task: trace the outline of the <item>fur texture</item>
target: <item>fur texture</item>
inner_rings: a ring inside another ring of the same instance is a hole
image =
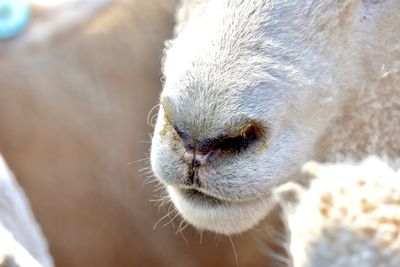
[[[286,195],[290,191],[296,195],[299,203],[292,205],[285,198],[282,202],[288,215],[288,227],[291,233],[290,250],[293,260],[293,267],[318,267],[322,266],[339,267],[357,266],[362,267],[393,267],[400,266],[400,217],[399,213],[400,193],[400,172],[389,167],[386,162],[377,158],[370,158],[361,163],[342,163],[321,165],[314,162],[308,163],[303,167],[303,171],[314,178],[309,189],[307,190],[297,185],[285,185],[277,190],[281,196]]]
[[[377,1],[360,0],[326,1],[319,0],[291,1],[256,0],[252,1],[220,0],[198,1],[184,0],[177,15],[176,38],[167,43],[163,67],[165,83],[161,97],[161,103],[152,143],[151,160],[153,172],[166,186],[173,202],[185,219],[197,227],[226,234],[238,233],[249,229],[268,213],[270,193],[272,189],[296,176],[301,166],[308,160],[331,161],[362,158],[370,154],[393,158],[400,155],[399,87],[400,41],[400,4],[397,0]],[[184,159],[185,149],[180,131],[198,142],[241,132],[248,122],[255,122],[266,131],[250,146],[238,152],[221,154],[196,170],[194,184],[187,178],[194,173]],[[186,192],[197,192],[194,196]]]
[[[53,267],[53,262],[48,250],[47,243],[43,235],[40,227],[37,223],[32,212],[28,201],[24,193],[17,183],[0,155],[0,266],[39,267]]]

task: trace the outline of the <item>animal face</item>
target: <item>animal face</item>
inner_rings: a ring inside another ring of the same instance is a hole
[[[332,80],[330,74],[331,66],[318,47],[312,45],[306,29],[297,30],[292,20],[298,18],[299,6],[287,3],[278,7],[271,1],[259,1],[248,3],[241,1],[211,1],[190,7],[192,11],[197,8],[202,10],[177,26],[177,37],[167,47],[163,69],[166,80],[161,97],[161,103],[154,134],[151,152],[151,161],[153,172],[166,186],[172,201],[186,220],[199,228],[229,234],[247,230],[265,216],[270,205],[270,192],[276,185],[286,182],[311,155],[315,141],[333,115],[336,102],[332,98],[337,92],[326,83]]]

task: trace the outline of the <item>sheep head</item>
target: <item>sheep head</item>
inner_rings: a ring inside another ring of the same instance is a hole
[[[352,45],[351,32],[353,25],[352,13],[356,8],[355,1],[306,1],[300,5],[294,1],[237,1],[231,0],[211,1],[186,1],[178,13],[178,22],[175,39],[168,42],[163,62],[164,86],[160,99],[161,103],[151,147],[151,161],[153,173],[166,185],[170,197],[178,210],[187,221],[199,228],[226,234],[242,232],[252,227],[267,214],[271,205],[270,193],[273,188],[289,180],[304,162],[312,157],[314,144],[335,114],[341,101],[338,80],[345,84],[352,74],[347,69],[341,70],[346,63],[345,59]]]

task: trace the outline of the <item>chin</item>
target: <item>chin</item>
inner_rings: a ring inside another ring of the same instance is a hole
[[[195,227],[200,230],[206,230],[227,235],[238,234],[252,228],[264,218],[271,208],[271,204],[270,197],[245,201],[232,201],[226,200],[210,195],[206,192],[195,189],[180,188],[172,186],[167,186],[168,193],[175,206],[184,219]]]

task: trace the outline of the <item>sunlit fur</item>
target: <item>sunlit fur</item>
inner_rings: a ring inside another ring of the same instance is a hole
[[[358,0],[326,1],[320,0],[292,1],[255,0],[251,1],[227,0],[202,1],[188,0],[183,2],[177,15],[176,38],[167,43],[163,65],[165,83],[161,96],[161,106],[155,129],[151,154],[151,163],[154,174],[167,186],[172,200],[183,217],[196,227],[226,234],[238,233],[249,229],[269,212],[269,195],[272,188],[291,179],[307,160],[336,160],[346,158],[360,158],[373,153],[393,157],[398,156],[400,149],[400,126],[398,113],[400,98],[396,90],[399,84],[400,48],[400,4],[397,0],[377,1]],[[240,130],[245,120],[254,120],[265,126],[267,134],[247,150],[219,158],[199,169],[199,178],[202,186],[197,190],[221,200],[218,204],[190,200],[180,193],[183,188],[191,188],[195,186],[182,186],[187,180],[187,165],[182,161],[183,147],[174,129],[175,126],[185,129],[197,138],[211,138],[223,133]]]
[[[304,172],[315,178],[307,190],[295,184],[288,184],[277,189],[277,195],[295,195],[299,202],[295,204],[291,201],[283,198],[281,202],[285,208],[289,227],[291,233],[289,250],[292,256],[294,267],[346,267],[350,266],[365,267],[395,267],[400,266],[399,206],[400,202],[400,171],[396,171],[389,167],[384,160],[376,158],[370,158],[360,163],[348,162],[329,164],[319,164],[312,161],[303,167]]]

